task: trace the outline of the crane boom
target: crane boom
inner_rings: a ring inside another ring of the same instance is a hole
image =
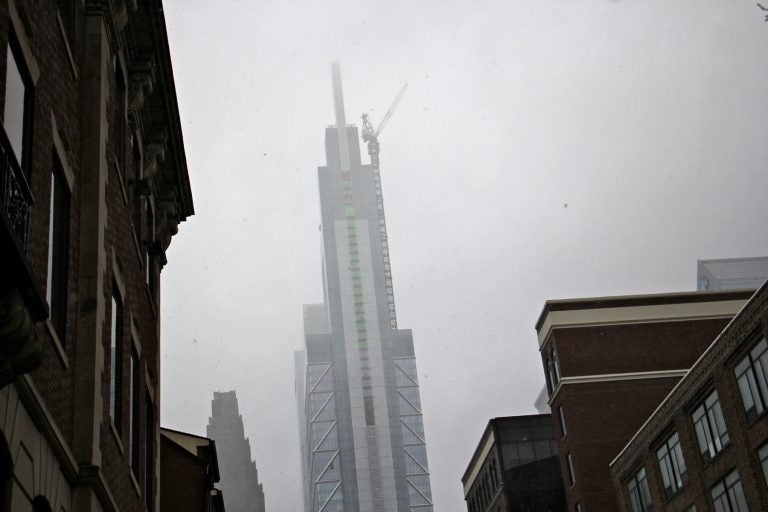
[[[391,117],[402,98],[408,85],[406,82],[402,87],[388,110],[375,130],[370,123],[367,113],[362,115],[363,123],[363,128],[362,137],[364,141],[369,142],[372,140],[377,140],[379,134],[381,133]]]
[[[392,116],[395,110],[402,98],[407,88],[408,84],[406,83],[401,89],[389,109],[380,123],[375,133],[376,138],[382,132],[385,126],[389,120]]]
[[[380,148],[378,137],[393,113],[402,98],[408,84],[406,83],[400,91],[380,123],[377,129],[373,129],[367,114],[362,114],[362,138],[366,143],[373,173],[377,205],[377,212],[379,227],[379,233],[384,267],[385,287],[387,292],[390,327],[397,330],[397,323],[391,269],[388,245],[388,238],[384,213],[380,173],[380,162],[379,158]]]

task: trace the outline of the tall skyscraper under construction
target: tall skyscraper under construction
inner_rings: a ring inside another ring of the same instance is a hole
[[[296,356],[296,389],[298,401],[306,512],[432,512],[432,499],[413,342],[411,331],[397,328],[386,230],[378,169],[378,143],[374,134],[368,145],[372,165],[362,165],[357,128],[346,124],[339,67],[333,64],[333,79],[336,125],[325,130],[326,165],[318,168],[322,223],[324,304],[304,305],[305,349]]]

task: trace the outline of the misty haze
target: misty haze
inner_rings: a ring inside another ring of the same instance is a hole
[[[417,1],[199,0],[10,0],[0,10],[0,45],[6,44],[0,158],[3,204],[0,314],[0,510],[217,510],[258,512],[768,511],[768,200],[768,58],[768,9],[750,0]]]

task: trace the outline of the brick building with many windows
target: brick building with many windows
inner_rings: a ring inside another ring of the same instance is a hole
[[[733,320],[711,344],[677,385],[652,414],[610,465],[620,510],[636,512],[657,511],[680,511],[755,512],[768,510],[768,344],[768,285],[763,285]]]
[[[745,290],[722,292],[698,292],[547,301],[536,325],[555,429],[558,433],[559,459],[569,510],[610,512],[618,509],[608,466],[637,430],[753,293]],[[671,438],[667,449],[674,454],[675,444]]]
[[[165,251],[180,222],[194,214],[161,0],[8,0],[0,3],[0,199],[0,442],[0,487],[4,506],[14,510],[157,510],[159,426],[159,337],[160,271],[166,262]]]

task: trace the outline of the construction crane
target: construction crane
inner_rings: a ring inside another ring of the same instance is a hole
[[[378,135],[381,133],[391,117],[402,98],[408,85],[407,82],[401,89],[376,130],[375,131],[370,123],[367,113],[362,114],[363,127],[362,132],[362,139],[370,146],[371,143],[378,145]]]
[[[371,124],[367,114],[362,114],[362,140],[366,142],[374,177],[380,238],[384,267],[384,273],[390,322],[390,326],[393,330],[397,330],[397,325],[391,268],[388,245],[388,240],[384,212],[380,173],[380,162],[379,157],[380,149],[378,137],[391,117],[403,96],[408,84],[406,83],[399,92],[392,104],[375,130]]]

